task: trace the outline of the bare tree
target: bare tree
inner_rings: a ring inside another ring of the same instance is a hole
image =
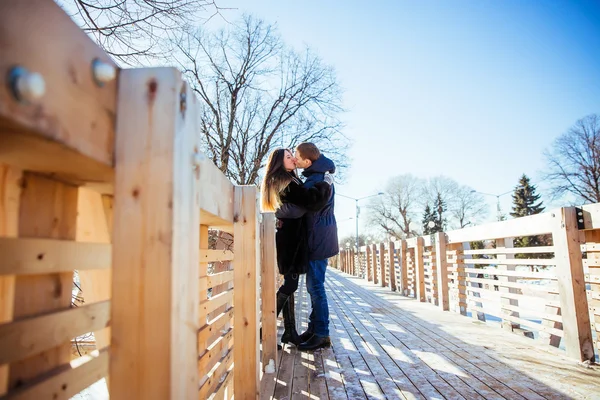
[[[163,46],[169,43],[168,39],[178,36],[178,32],[199,18],[201,13],[207,19],[219,13],[221,9],[217,5],[214,0],[56,0],[86,32],[93,36],[98,44],[109,54],[117,60],[129,65],[142,63],[148,59],[171,54]]]
[[[285,46],[274,26],[246,15],[241,22],[217,33],[192,33],[178,46],[184,57],[183,68],[190,78],[192,87],[203,101],[203,114],[201,120],[201,132],[206,152],[223,172],[238,184],[252,184],[256,183],[267,156],[276,145],[291,148],[303,141],[314,142],[329,156],[342,165],[348,142],[340,132],[341,124],[338,115],[341,111],[341,92],[333,69],[323,63],[321,59],[308,49],[299,53]]]
[[[573,127],[556,139],[551,148],[545,152],[549,172],[545,175],[552,186],[552,194],[555,199],[567,194],[575,195],[576,200],[592,203],[600,202],[600,117],[596,114],[591,114],[577,121]]]
[[[436,218],[439,222],[440,228],[445,230],[448,224],[453,222],[448,220],[447,211],[453,217],[451,210],[456,209],[457,200],[459,188],[459,184],[454,180],[448,177],[440,175],[429,179],[422,187],[421,194],[421,206],[423,210],[429,205],[436,214]]]
[[[421,186],[421,181],[409,173],[391,178],[387,185],[384,195],[373,199],[370,204],[369,222],[378,225],[387,234],[400,238],[413,237],[416,233],[413,222],[414,217]]]
[[[488,213],[488,206],[482,195],[476,192],[471,188],[467,186],[459,186],[456,192],[454,203],[450,209],[451,214],[454,218],[458,228],[462,229],[470,224],[475,224]]]

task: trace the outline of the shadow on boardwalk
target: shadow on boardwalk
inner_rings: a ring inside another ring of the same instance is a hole
[[[313,352],[297,352],[293,346],[288,346],[280,353],[279,368],[276,374],[263,374],[260,397],[280,399],[502,399],[600,399],[600,367],[584,368],[574,361],[530,339],[513,335],[502,330],[474,322],[469,318],[440,310],[431,304],[421,303],[330,268],[326,284],[329,298],[332,348]],[[297,296],[297,314],[299,330],[305,330],[307,323],[308,296],[302,283]]]

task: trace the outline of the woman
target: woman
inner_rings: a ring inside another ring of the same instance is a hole
[[[281,339],[282,343],[299,344],[298,334],[296,330],[295,319],[294,293],[298,287],[298,276],[306,272],[308,266],[307,231],[305,217],[281,219],[278,220],[276,239],[277,259],[279,272],[284,276],[284,282],[277,292],[277,317],[283,309],[284,327],[284,332]],[[316,211],[323,207],[331,195],[331,179],[320,182],[310,189],[304,188],[295,171],[296,167],[295,160],[291,152],[286,149],[277,149],[270,154],[261,189],[261,207],[263,212],[276,212],[284,203],[290,203],[301,207],[307,210]]]

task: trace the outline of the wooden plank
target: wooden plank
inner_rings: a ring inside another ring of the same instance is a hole
[[[226,377],[213,394],[208,400],[230,400],[233,396],[233,374],[232,370],[227,372]]]
[[[492,286],[505,287],[519,289],[526,289],[534,292],[549,293],[559,293],[559,289],[557,285],[553,284],[549,285],[536,285],[524,283],[513,282],[503,281],[483,278],[479,278],[465,277],[466,282],[471,282],[491,285]]]
[[[199,204],[202,224],[211,226],[212,228],[221,230],[227,232],[232,232],[234,220],[234,203],[233,199],[234,191],[234,186],[224,174],[215,166],[210,158],[206,157],[200,157],[197,161],[198,165],[197,169],[198,177],[203,184],[203,188],[199,194]]]
[[[505,305],[518,307],[518,300],[501,296],[500,300],[502,306],[501,313],[514,317],[520,317],[519,312],[514,310],[512,307],[508,308]],[[503,272],[506,271],[514,272],[516,267],[513,265],[504,264],[505,260],[510,259],[514,259],[514,254],[500,253],[497,256],[498,262],[500,263],[497,267],[498,270]],[[514,247],[513,238],[500,238],[495,241],[497,250],[502,252]],[[508,319],[503,319],[501,325],[505,329],[511,331],[519,328],[519,325]],[[508,287],[504,285],[499,285],[497,290],[501,293],[518,293],[519,291],[513,287]],[[503,282],[517,282],[514,276],[503,276],[498,276],[498,281]]]
[[[235,296],[234,293],[234,289],[229,290],[225,291],[216,295],[205,301],[200,303],[200,308],[203,312],[210,313],[225,305],[233,300]]]
[[[177,70],[170,68],[124,70],[119,77],[118,115],[124,116],[117,121],[115,191],[122,194],[116,197],[114,207],[112,345],[110,371],[110,399],[187,399],[197,396],[197,337],[199,314],[199,211],[197,199],[201,183],[191,161],[196,158],[199,145],[197,118],[199,105]],[[186,94],[186,104],[182,103],[182,94]]]
[[[23,237],[40,238],[75,239],[77,211],[78,188],[28,173],[23,174],[23,187],[20,204],[19,236]],[[14,319],[38,315],[49,312],[68,309],[71,303],[71,290],[73,282],[73,272],[43,275],[16,276],[15,284]],[[26,384],[40,375],[50,371],[55,368],[70,363],[70,340],[66,340],[59,346],[27,359],[11,364],[9,387],[14,388]]]
[[[595,357],[593,348],[587,298],[584,282],[582,261],[576,209],[573,207],[561,209],[554,220],[553,241],[556,251],[558,285],[564,324],[564,343],[566,352],[569,357],[582,361],[589,360],[593,361]]]
[[[253,186],[236,186],[234,192],[234,208],[235,212],[234,233],[235,240],[234,245],[235,258],[234,263],[235,278],[234,285],[235,289],[234,300],[235,307],[234,328],[234,336],[237,350],[234,355],[235,361],[234,391],[236,396],[240,398],[253,398],[259,395],[260,379],[260,360],[258,335],[259,323],[259,303],[255,300],[260,297],[259,290],[260,264],[260,254],[257,241],[260,237],[257,219],[257,188]]]
[[[76,238],[76,242],[95,243],[111,243],[113,215],[113,196],[103,195],[93,190],[80,187],[78,195],[78,212]],[[111,295],[112,268],[104,270],[78,270],[79,277],[85,303],[92,303],[109,300]],[[109,346],[110,340],[110,327],[94,331],[95,345],[98,350]],[[110,262],[112,267],[112,255]]]
[[[205,276],[200,278],[199,286],[200,290],[207,290],[208,288],[212,288],[219,285],[233,281],[234,277],[234,271],[225,271]]]
[[[408,296],[409,292],[408,277],[407,246],[406,240],[402,239],[399,243],[400,243],[398,257],[399,257],[400,275],[400,293],[404,295],[404,296]]]
[[[0,164],[0,237],[15,237],[18,235],[19,211],[22,171],[8,165]],[[5,323],[11,321],[13,317],[15,280],[15,276],[0,276],[0,323]],[[8,365],[0,365],[0,396],[7,392],[8,385],[9,374]]]
[[[378,271],[377,264],[378,266],[378,261],[381,257],[377,252],[377,246],[376,244],[372,244],[371,254],[372,256],[371,260],[372,262],[371,268],[373,272],[373,282],[376,286],[379,282],[378,275]]]
[[[380,268],[381,284],[382,288],[387,286],[386,273],[386,269],[385,244],[380,242],[379,247],[379,262]]]
[[[367,272],[366,277],[369,282],[373,280],[372,270],[371,267],[372,264],[370,260],[371,252],[371,248],[370,246],[366,246],[366,255],[365,260]]]
[[[427,305],[422,305],[416,302],[407,302],[393,297],[393,294],[385,295],[377,293],[352,285],[343,292],[352,292],[355,298],[360,298],[363,303],[368,303],[370,307],[386,310],[385,315],[377,313],[372,315],[385,326],[383,332],[393,332],[409,349],[422,350],[448,357],[471,374],[461,379],[486,398],[493,398],[522,399],[561,398],[561,394],[545,385],[554,378],[546,379],[546,384],[541,384],[537,381],[543,374],[535,368],[539,363],[551,365],[549,369],[564,366],[565,359],[554,355],[546,356],[535,347],[527,345],[524,340],[515,342],[516,336],[507,337],[505,341],[491,328],[459,322],[463,319],[453,317],[440,319],[442,312]],[[516,358],[527,360],[523,367],[518,369],[507,365],[506,361],[498,361],[494,358],[504,359],[498,351],[514,349],[510,354]],[[445,325],[444,330],[432,329],[432,319]],[[572,377],[578,376],[580,372],[575,367],[566,374]],[[333,274],[327,277],[342,281],[344,279]],[[503,343],[507,344],[495,351],[492,347],[499,347]],[[421,317],[428,312],[427,320]],[[535,357],[526,357],[527,354],[535,354]],[[527,378],[533,373],[536,379]],[[562,385],[561,390],[565,389],[568,384]],[[485,393],[495,394],[495,396],[489,396]],[[543,393],[542,397],[535,392]],[[402,348],[396,344],[395,348]],[[546,357],[544,361],[539,360]]]
[[[389,335],[389,330],[382,326],[370,312],[362,312],[356,301],[344,301],[339,293],[353,292],[357,299],[361,297],[356,291],[342,285],[339,279],[340,290],[331,289],[334,306],[341,309],[345,317],[341,320],[359,352],[365,360],[368,370],[361,368],[365,372],[370,371],[386,398],[438,398],[442,392],[446,398],[463,399],[453,388],[435,376],[435,372],[431,370],[425,371],[417,361],[409,355],[396,351],[402,345]],[[387,314],[384,308],[376,307],[383,314]],[[373,309],[369,303],[366,308]],[[369,397],[374,394],[366,392]]]
[[[563,330],[561,330],[546,326],[521,318],[508,315],[498,315],[492,311],[483,307],[471,306],[472,309],[492,315],[505,319],[509,321],[515,322],[525,326],[528,326],[536,330],[537,330],[555,335],[559,337],[564,337],[565,334]]]
[[[461,254],[478,255],[485,255],[508,254],[527,254],[550,253],[554,252],[554,246],[538,246],[536,247],[532,247],[506,248],[486,249],[468,250],[464,250]]]
[[[93,60],[98,59],[117,68],[110,58],[69,17],[56,3],[40,0],[19,1],[15,0],[5,0],[0,3],[0,24],[3,28],[0,34],[0,76],[7,77],[11,68],[18,65],[40,74],[45,82],[45,93],[42,98],[27,104],[19,102],[11,95],[8,84],[0,85],[0,161],[29,170],[52,173],[63,179],[80,182],[88,181],[111,182],[113,174],[116,79],[101,87],[96,84],[91,73]]]
[[[390,270],[390,286],[392,291],[397,291],[396,270],[396,261],[395,242],[390,239],[388,246],[388,254]],[[398,259],[403,258],[403,256],[400,252]],[[400,262],[401,269],[402,267]]]
[[[503,265],[508,265],[523,266],[527,265],[544,266],[553,266],[557,265],[557,259],[503,259]],[[469,265],[473,264],[478,265],[498,265],[498,259],[466,259],[466,258],[462,260],[464,263]]]
[[[80,335],[106,327],[109,321],[110,313],[110,301],[98,303],[35,317],[24,318],[18,321],[0,325],[0,365],[24,359],[60,345]]]
[[[231,261],[234,259],[234,255],[232,251],[226,250],[201,250],[200,256],[201,262],[206,263],[216,262]]]
[[[265,214],[262,215],[260,246],[261,244],[261,296],[262,358],[263,371],[266,366],[272,361],[277,369],[277,326],[276,303],[276,276],[278,271],[276,263],[275,226],[275,218],[273,213]]]
[[[111,244],[91,243],[80,243],[72,241],[48,239],[0,238],[0,258],[4,261],[0,265],[0,275],[27,275],[66,272],[78,269],[109,269],[111,265]]]
[[[414,268],[415,293],[415,297],[421,302],[426,302],[424,276],[425,272],[423,258],[423,238],[419,236],[416,240],[416,245],[414,249]]]
[[[487,275],[502,276],[514,277],[521,278],[544,279],[551,280],[557,280],[556,274],[552,272],[539,272],[523,271],[509,270],[487,269],[464,268],[464,272],[469,273],[483,273]]]
[[[76,360],[80,365],[74,368],[68,366],[54,371],[40,380],[18,388],[8,396],[1,399],[20,400],[46,399],[69,400],[86,388],[104,377],[108,375],[109,357],[108,351],[94,351],[92,355],[83,356],[80,360]]]
[[[231,307],[212,320],[202,328],[200,330],[198,333],[198,352],[199,354],[203,353],[208,346],[208,342],[209,338],[216,335],[216,333],[221,331],[224,327],[230,323],[233,318],[234,314],[234,309],[235,308]]]
[[[559,210],[545,213],[519,218],[480,225],[463,229],[446,232],[447,242],[448,244],[474,241],[479,240],[494,239],[508,237],[530,236],[551,233],[553,229],[553,214],[560,213]]]
[[[202,385],[196,396],[193,397],[202,400],[207,399],[211,394],[215,392],[221,382],[221,378],[225,377],[232,372],[234,360],[235,348],[233,348],[222,357],[212,370],[207,373],[207,380]],[[235,391],[235,372],[234,375],[234,393],[239,393]]]
[[[599,202],[594,204],[590,204],[581,206],[582,211],[582,215],[577,216],[578,219],[583,219],[584,229],[589,230],[596,229],[600,229],[600,206]]]
[[[230,351],[233,346],[233,329],[229,328],[226,332],[219,336],[217,340],[210,345],[200,356],[198,362],[198,370],[199,376],[203,376],[210,369],[209,365],[212,366],[216,360],[220,359],[226,351]]]
[[[445,235],[442,231],[435,234],[435,263],[437,271],[438,304],[441,309],[446,311],[449,310],[449,299],[448,276],[446,253],[446,244]]]
[[[344,368],[344,376],[350,378],[346,387],[349,398],[385,398],[384,388],[390,388],[391,393],[393,387],[398,388],[392,382],[379,360],[368,347],[364,345],[363,340],[357,332],[352,324],[352,317],[347,315],[342,308],[342,302],[339,302],[336,295],[337,290],[333,289],[328,292],[332,295],[329,304],[332,311],[332,316],[335,316],[336,334],[333,339],[333,347],[336,352],[336,356]],[[347,371],[352,370],[359,371],[356,377]],[[382,388],[379,383],[380,379],[387,384]],[[359,383],[364,393],[359,392],[357,389]]]

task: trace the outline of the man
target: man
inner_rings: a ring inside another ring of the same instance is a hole
[[[310,212],[286,203],[276,214],[278,218],[289,217],[297,217],[303,214],[306,219],[308,231],[308,246],[309,266],[306,276],[307,291],[310,295],[312,309],[309,319],[308,330],[300,335],[300,343],[298,350],[313,350],[330,346],[329,329],[329,313],[327,297],[324,286],[326,269],[329,258],[339,254],[337,226],[334,214],[334,199],[335,189],[332,184],[332,194],[326,205],[320,211]],[[320,153],[319,149],[312,143],[302,143],[296,147],[296,165],[303,170],[302,175],[306,177],[304,187],[310,187],[323,180],[326,173],[335,173],[335,165],[332,161]]]

